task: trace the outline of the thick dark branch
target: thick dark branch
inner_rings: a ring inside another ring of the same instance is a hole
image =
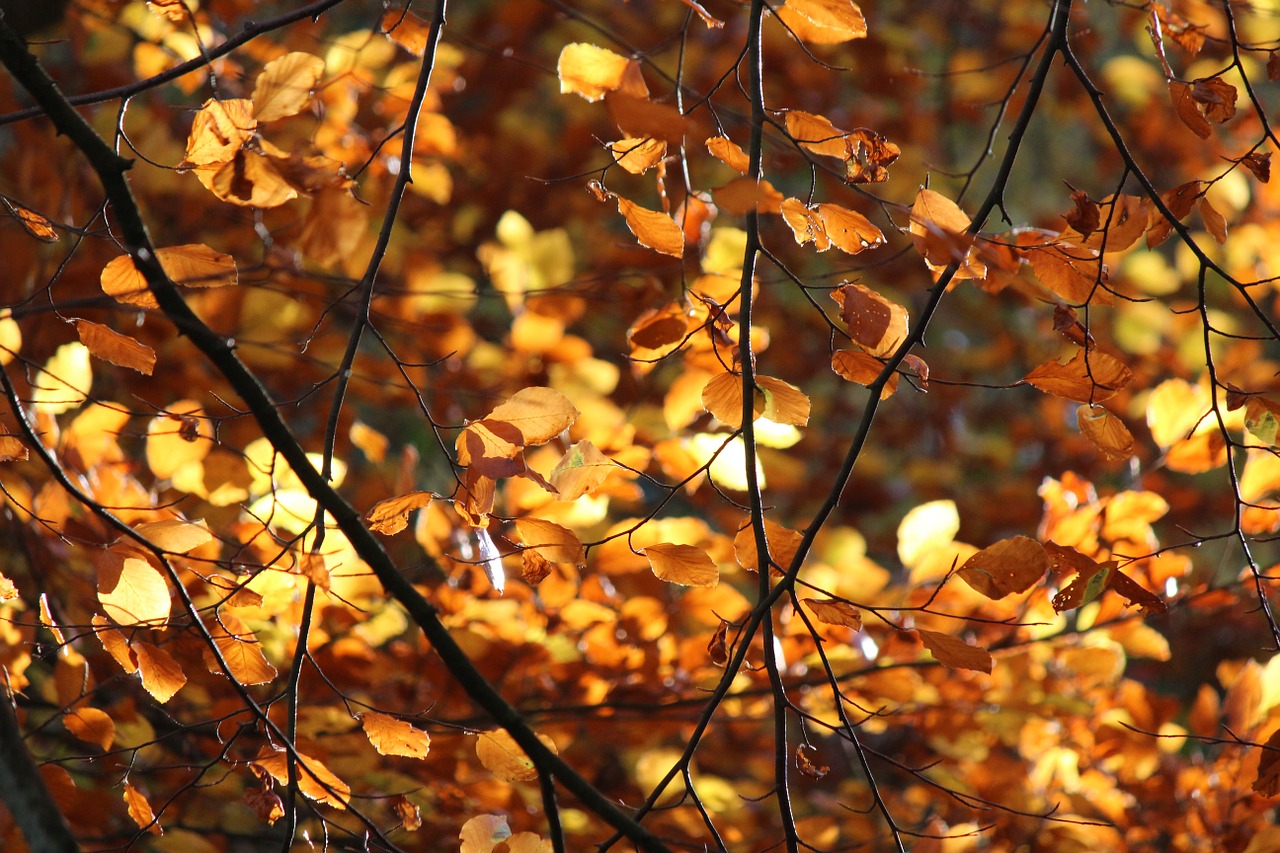
[[[22,832],[30,849],[44,853],[73,853],[80,850],[25,745],[12,703],[6,690],[0,687],[0,795]]]

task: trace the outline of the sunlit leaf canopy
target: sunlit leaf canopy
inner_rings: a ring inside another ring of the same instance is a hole
[[[0,291],[0,676],[0,770],[0,849],[272,850],[297,849],[515,851],[638,850],[1273,850],[1280,780],[1280,628],[1273,614],[1280,526],[1280,203],[1269,179],[1280,90],[1280,20],[1274,3],[790,0],[786,2],[539,0],[454,5],[80,0],[7,13],[0,31],[0,241],[7,269]]]

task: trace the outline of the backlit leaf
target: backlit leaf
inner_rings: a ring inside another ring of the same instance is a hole
[[[714,588],[719,583],[719,569],[704,549],[692,545],[670,544],[664,543],[650,546],[644,549],[644,554],[648,559],[654,573],[659,579],[684,586]]]
[[[786,4],[776,11],[780,19],[789,25],[798,37],[805,41],[820,44],[834,44],[866,37],[868,33],[865,19],[857,3],[852,0],[787,0]],[[797,26],[796,17],[808,24],[808,28]]]
[[[365,515],[371,529],[382,534],[391,535],[404,530],[408,524],[408,517],[413,511],[427,507],[435,496],[432,492],[414,491],[406,494],[380,501]]]
[[[819,252],[826,251],[832,244],[822,220],[814,210],[796,198],[787,198],[782,202],[781,211],[784,220],[792,230],[798,244],[803,245],[812,241]]]
[[[350,787],[318,760],[298,751],[297,770],[298,788],[303,795],[317,802],[329,805],[339,810],[344,810],[351,793]],[[286,751],[266,748],[253,760],[253,764],[270,774],[281,785],[287,786],[289,782],[288,765],[289,758]]]
[[[193,522],[179,518],[170,518],[165,520],[140,524],[135,527],[135,532],[144,537],[159,549],[173,553],[187,553],[196,548],[213,540],[213,536],[203,522]]]
[[[586,43],[571,43],[563,48],[558,58],[557,67],[561,93],[575,93],[590,101],[598,101],[611,91],[619,90],[640,97],[648,96],[637,63],[610,50]]]
[[[427,756],[430,744],[430,739],[427,733],[407,722],[392,716],[367,710],[361,716],[361,723],[364,731],[370,742],[380,754],[401,756],[422,759]]]
[[[154,834],[159,835],[163,832],[149,803],[145,796],[130,784],[125,783],[123,787],[123,799],[127,806],[128,814],[138,828],[147,830]]]
[[[801,600],[813,611],[816,618],[821,622],[828,624],[848,627],[857,630],[862,630],[862,619],[860,611],[849,602],[839,599],[823,599],[805,598]]]
[[[764,522],[765,533],[771,561],[784,570],[789,568],[802,541],[802,534],[766,518]],[[752,571],[759,571],[759,557],[757,553],[754,530],[749,522],[737,531],[733,541],[735,558],[742,567]]]
[[[841,309],[841,317],[848,327],[851,339],[865,349],[870,356],[887,357],[896,351],[908,335],[908,315],[905,308],[885,298],[869,288],[859,284],[845,284],[831,293]]]
[[[684,233],[678,224],[668,215],[641,207],[623,198],[617,197],[619,211],[624,217],[629,228],[640,244],[655,251],[678,258],[683,257],[684,247]]]
[[[902,564],[907,567],[914,567],[932,550],[943,546],[952,541],[959,530],[960,522],[956,504],[950,500],[937,500],[916,506],[905,515],[897,530],[898,542],[897,551]]]
[[[115,735],[115,726],[110,716],[100,709],[86,706],[71,710],[63,718],[63,723],[70,732],[80,740],[100,746],[104,751],[110,749]]]
[[[918,632],[925,646],[937,661],[952,669],[963,669],[991,673],[993,666],[992,658],[986,650],[966,643],[958,638],[945,634],[922,629]]]
[[[712,155],[745,176],[749,168],[749,159],[745,152],[734,142],[724,136],[717,136],[706,139],[706,147]]]
[[[118,333],[104,325],[77,318],[72,321],[82,344],[89,350],[90,354],[108,362],[135,370],[145,375],[151,375],[156,362],[156,353],[152,348],[129,336]]]
[[[701,396],[703,407],[724,424],[735,429],[742,425],[743,405],[742,376],[725,372],[714,375],[704,386]],[[753,398],[753,410],[755,418],[762,415],[767,403],[763,395],[757,393]]]
[[[774,423],[798,426],[805,426],[808,422],[810,411],[810,401],[807,395],[794,386],[782,380],[767,376],[756,376],[756,383],[763,392],[765,404],[761,415]]]
[[[579,412],[563,394],[549,387],[527,387],[517,392],[493,410],[483,420],[487,422],[507,424],[516,428],[523,446],[533,446],[545,443],[564,431],[578,419]]]
[[[87,398],[93,381],[89,350],[79,342],[61,345],[32,380],[31,404],[39,411],[52,415],[57,415],[76,408]]]
[[[862,351],[838,350],[832,354],[831,368],[844,379],[866,386],[871,385],[886,368],[883,362]],[[895,372],[889,379],[881,393],[881,399],[888,399],[896,390],[899,378]]]
[[[824,116],[797,110],[788,110],[784,117],[787,132],[804,148],[813,153],[842,159],[846,157],[845,132],[837,128]]]
[[[143,686],[161,705],[167,702],[187,683],[187,678],[181,666],[175,658],[161,647],[136,639],[130,646],[137,663],[137,671],[142,681]]]
[[[253,114],[253,103],[247,99],[216,100],[212,99],[206,102],[194,118],[188,141],[184,164],[191,166],[204,166],[229,162],[244,143],[251,139],[256,130],[257,120]]]
[[[884,244],[884,234],[864,216],[856,211],[832,204],[817,204],[816,211],[824,226],[826,236],[836,247],[849,254],[857,254],[865,250],[877,247]]]
[[[533,762],[524,752],[507,731],[500,729],[481,733],[477,739],[476,752],[482,765],[497,777],[509,782],[519,782],[532,781],[539,777]],[[538,740],[553,752],[557,752],[554,742],[546,735],[537,735]]]
[[[1202,139],[1206,139],[1212,134],[1212,127],[1198,107],[1192,93],[1192,85],[1171,79],[1168,84],[1171,100],[1178,116],[1186,126]]]
[[[999,541],[971,556],[956,573],[973,588],[992,599],[999,599],[1013,593],[1021,593],[1032,587],[1044,577],[1049,565],[1049,558],[1044,549],[1037,541],[1021,536]]]
[[[1134,454],[1134,438],[1121,419],[1106,409],[1099,406],[1082,405],[1077,410],[1077,424],[1081,432],[1098,450],[1110,459],[1126,459]]]
[[[104,552],[99,562],[98,581],[98,598],[105,612],[117,624],[123,626],[151,625],[158,626],[168,622],[172,605],[169,587],[160,571],[142,558],[125,556],[115,551]]]
[[[1086,403],[1100,402],[1113,396],[1133,379],[1132,371],[1115,357],[1096,351],[1087,352],[1080,348],[1066,364],[1051,360],[1036,367],[1025,377],[1025,381],[1052,395]]]
[[[667,145],[666,141],[649,138],[641,139],[626,138],[612,143],[608,147],[618,165],[631,174],[642,174],[659,163],[666,155]]]
[[[588,440],[583,440],[573,444],[549,474],[549,482],[556,488],[560,500],[571,501],[595,491],[619,467]]]
[[[585,551],[577,536],[570,530],[556,523],[536,517],[524,517],[516,520],[515,524],[521,540],[525,547],[537,550],[548,560],[554,562],[565,562],[579,565],[585,563]]]
[[[303,52],[291,52],[272,60],[265,65],[256,80],[252,96],[253,116],[259,121],[270,121],[297,114],[311,101],[312,93],[324,72],[325,64],[322,58]]]
[[[264,684],[276,679],[277,671],[267,660],[261,646],[253,632],[238,618],[223,607],[216,622],[209,623],[208,628],[213,637],[218,650],[232,676],[245,685]],[[225,674],[207,648],[204,656],[211,672]]]
[[[954,262],[962,263],[956,278],[979,278],[985,273],[980,264],[971,258],[972,238],[966,233],[972,221],[953,201],[932,190],[920,189],[911,208],[909,230],[916,249],[930,268],[936,270],[946,267]]]

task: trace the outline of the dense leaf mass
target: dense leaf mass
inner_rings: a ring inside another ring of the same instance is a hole
[[[1280,25],[1275,2],[1019,0],[506,0],[500,3],[204,0],[82,0],[0,18],[0,510],[0,849],[224,853],[312,849],[541,853],[591,850],[1280,851],[1280,627],[1272,611],[1280,561],[1280,198],[1269,182],[1280,90]]]

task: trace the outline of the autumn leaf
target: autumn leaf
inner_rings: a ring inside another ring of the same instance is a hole
[[[1280,796],[1280,729],[1276,729],[1269,737],[1266,743],[1261,746],[1262,751],[1258,761],[1257,775],[1252,785],[1252,790],[1262,796],[1272,798]]]
[[[787,528],[766,517],[763,521],[770,559],[784,570],[790,567],[803,539],[802,533]],[[759,557],[757,553],[754,529],[748,522],[738,530],[733,541],[735,558],[742,567],[751,571],[759,571]]]
[[[939,270],[953,263],[959,264],[956,278],[982,278],[985,274],[985,267],[970,255],[973,241],[967,232],[972,222],[955,202],[932,190],[920,189],[910,211],[909,232],[915,247],[931,270]]]
[[[276,678],[278,672],[268,661],[254,633],[237,617],[224,608],[218,615],[217,621],[208,625],[209,632],[213,637],[216,647],[231,676],[242,683],[248,685],[268,683]],[[226,675],[207,648],[205,654],[206,664],[211,672]]]
[[[831,366],[833,370],[844,379],[866,386],[871,385],[885,369],[885,363],[862,351],[838,350],[832,354]],[[881,399],[888,399],[896,390],[899,378],[895,372],[890,378],[881,392]]]
[[[303,795],[319,803],[329,805],[339,810],[344,810],[351,795],[350,787],[318,760],[298,751],[296,764],[298,789]],[[281,785],[289,785],[288,754],[282,749],[264,748],[252,763],[268,773]]]
[[[1077,425],[1081,432],[1098,450],[1110,459],[1126,459],[1134,454],[1134,438],[1123,422],[1115,415],[1103,407],[1083,405],[1077,409]]]
[[[190,521],[180,518],[170,518],[159,521],[141,523],[134,528],[135,532],[153,544],[158,549],[172,553],[184,554],[213,540],[213,536],[204,523]]]
[[[864,216],[856,211],[832,204],[817,204],[816,213],[822,221],[827,239],[835,246],[848,254],[854,255],[883,244],[885,239],[883,233]]]
[[[775,14],[802,40],[818,44],[836,44],[855,39],[865,38],[868,33],[866,22],[857,3],[847,0],[787,0],[786,4],[775,10]]]
[[[836,127],[824,116],[797,110],[788,110],[783,117],[788,134],[805,149],[813,153],[843,159],[847,153],[845,142],[846,133]]]
[[[1133,376],[1132,371],[1116,358],[1105,353],[1080,349],[1066,364],[1051,360],[1038,366],[1025,376],[1025,381],[1047,393],[1084,403],[1096,403],[1110,398],[1129,384]]]
[[[408,524],[408,517],[413,511],[426,508],[436,496],[432,492],[414,491],[399,496],[378,501],[365,517],[373,531],[387,535],[392,535],[405,529]]]
[[[629,228],[640,244],[655,251],[678,258],[683,257],[684,247],[684,235],[679,225],[666,214],[641,207],[623,198],[617,197],[619,211],[624,217]]]
[[[135,640],[128,647],[137,663],[137,671],[144,688],[158,702],[162,704],[166,703],[187,683],[187,678],[178,661],[170,654],[162,648],[142,640]]]
[[[533,762],[523,751],[507,731],[499,729],[489,732],[484,732],[479,735],[476,746],[477,756],[484,767],[499,778],[509,782],[519,782],[532,781],[538,778],[538,772]],[[540,734],[536,737],[553,753],[557,752],[554,742],[549,737]]]
[[[256,130],[257,121],[253,113],[253,102],[247,99],[222,100],[212,99],[205,103],[194,119],[188,140],[183,166],[206,166],[230,162],[244,143],[251,139]]]
[[[6,210],[22,227],[29,235],[42,242],[56,242],[61,238],[53,221],[6,197],[0,197]]]
[[[724,372],[713,375],[707,382],[702,391],[701,398],[703,407],[725,425],[736,429],[742,425],[743,404],[742,377],[737,374]],[[767,402],[762,395],[753,395],[753,412],[755,417],[759,417],[764,411]]]
[[[857,630],[862,630],[862,619],[860,611],[849,602],[839,599],[825,599],[805,598],[801,600],[813,611],[816,618],[821,622],[828,624],[847,627]]]
[[[548,480],[557,491],[559,499],[565,501],[572,501],[594,492],[619,466],[601,452],[592,442],[584,439],[571,446],[564,456],[551,471]]]
[[[551,562],[563,562],[581,565],[585,563],[585,551],[577,536],[570,530],[552,521],[534,517],[524,517],[516,520],[515,524],[521,540],[526,548],[534,549]]]
[[[647,97],[648,93],[636,62],[604,48],[584,43],[573,43],[565,46],[559,55],[557,67],[561,93],[575,93],[590,101],[598,101],[611,91],[618,91],[638,97]]]
[[[1048,569],[1049,559],[1043,547],[1034,540],[1021,536],[999,541],[971,556],[956,573],[973,588],[992,599],[1000,599],[1010,594],[1024,592],[1042,579]]]
[[[708,150],[712,155],[743,175],[747,174],[749,167],[749,159],[741,147],[726,137],[719,136],[708,138],[705,143]]]
[[[110,749],[115,735],[115,725],[110,716],[103,711],[92,707],[81,707],[69,711],[63,718],[63,723],[72,734],[80,740],[100,746],[104,751]]]
[[[363,729],[370,742],[380,754],[422,759],[426,757],[430,744],[430,739],[427,733],[402,720],[392,716],[367,710],[360,717]]]
[[[991,673],[993,666],[992,658],[986,650],[969,644],[955,637],[945,634],[921,629],[917,632],[925,646],[937,661],[950,669],[963,669],[987,673]]]
[[[311,101],[313,90],[323,75],[325,64],[320,57],[301,52],[291,52],[272,60],[265,65],[256,80],[251,100],[253,105],[253,117],[259,121],[266,122],[297,114]]]
[[[609,144],[609,149],[618,165],[631,174],[642,174],[659,163],[666,156],[667,144],[664,140],[656,140],[651,138],[637,139],[627,138]]]
[[[896,352],[908,335],[908,317],[906,309],[863,285],[846,283],[832,292],[832,296],[840,307],[842,320],[846,323],[852,340],[867,351],[870,356],[886,357]]]
[[[813,241],[818,252],[829,250],[832,243],[826,232],[826,226],[816,211],[795,198],[787,198],[782,203],[780,208],[784,220],[792,230],[797,243],[802,245]]]
[[[170,591],[166,580],[149,561],[114,550],[104,552],[98,561],[98,599],[107,615],[117,624],[123,626],[162,625],[168,621],[172,606]]]
[[[1212,134],[1212,127],[1200,110],[1193,96],[1193,86],[1172,79],[1168,84],[1171,99],[1176,112],[1183,124],[1202,139],[1206,139]]]
[[[649,561],[655,576],[669,583],[693,587],[713,588],[719,583],[719,571],[715,563],[703,549],[690,545],[664,543],[649,546],[644,549],[644,554]]]
[[[128,814],[138,828],[146,830],[156,835],[161,835],[163,832],[149,803],[145,796],[130,784],[125,783],[123,787],[123,799],[127,806]]]
[[[484,422],[488,424],[504,424],[516,428],[519,442],[525,446],[535,446],[545,443],[560,434],[575,422],[579,416],[579,412],[565,396],[554,389],[546,387],[527,387],[517,392],[485,416]]]

